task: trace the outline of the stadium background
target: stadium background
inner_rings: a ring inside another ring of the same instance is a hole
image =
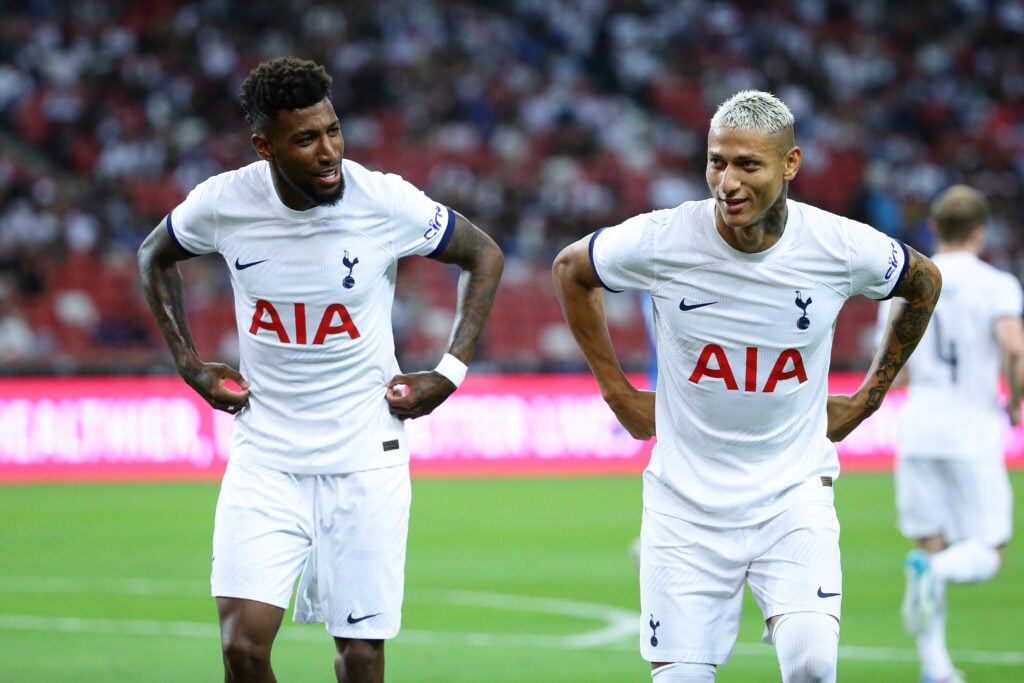
[[[796,0],[774,3],[683,0],[573,0],[313,2],[28,0],[0,5],[0,480],[216,478],[219,461],[196,456],[195,443],[215,444],[222,432],[200,408],[165,411],[188,401],[140,293],[134,255],[143,237],[199,180],[255,159],[236,97],[243,76],[262,58],[289,53],[318,60],[331,71],[349,159],[403,176],[469,217],[498,240],[507,256],[506,273],[469,382],[519,401],[526,436],[557,401],[566,439],[500,467],[485,458],[469,469],[413,465],[443,477],[484,473],[534,475],[502,481],[522,495],[520,514],[500,528],[532,562],[480,586],[501,593],[529,573],[537,579],[530,595],[587,598],[601,590],[624,611],[633,607],[631,567],[620,550],[636,527],[635,475],[646,456],[643,448],[603,459],[594,440],[571,446],[597,419],[584,364],[561,319],[550,284],[549,263],[562,244],[636,213],[707,195],[703,174],[706,125],[715,105],[738,88],[774,90],[793,107],[805,161],[791,196],[867,222],[929,254],[932,245],[924,221],[930,198],[952,181],[975,185],[991,198],[994,213],[985,258],[1019,276],[1024,275],[1024,218],[1019,210],[1024,176],[1024,3],[1017,0],[948,0],[925,4],[875,0]],[[138,626],[139,605],[110,606],[111,587],[177,580],[201,600],[205,567],[83,562],[108,541],[93,525],[126,523],[130,518],[193,521],[168,533],[194,540],[182,551],[202,560],[215,488],[178,489],[49,485],[0,490],[5,521],[0,571],[0,655],[11,664],[2,682],[66,680],[45,659],[59,632],[73,671],[96,673],[94,680],[172,680],[143,675],[120,648],[162,656],[125,636],[114,653],[74,630],[111,635]],[[891,460],[891,412],[861,437],[873,458],[858,461],[884,470],[848,485],[873,487],[844,530],[849,576],[874,581],[869,589],[847,588],[888,621],[887,627],[844,625],[844,643],[875,635],[904,645],[894,616],[903,543],[894,533],[885,469]],[[450,329],[454,273],[418,258],[403,262],[394,320],[403,367],[432,367]],[[237,353],[228,279],[220,259],[203,257],[182,266],[193,329],[202,354],[232,363]],[[1010,562],[990,593],[972,593],[979,648],[1024,629],[1012,605],[1024,605],[1024,572]],[[537,474],[616,474],[557,490],[566,507],[547,502],[552,515],[572,515],[596,545],[567,558],[542,543],[553,531],[524,521],[553,484]],[[870,358],[874,303],[858,298],[839,317],[833,361],[837,384],[855,382]],[[636,298],[606,296],[615,344],[630,372],[643,373],[649,356]],[[437,496],[438,516],[421,515],[441,529],[464,522],[452,500],[503,501],[493,482],[420,481],[421,500]],[[1024,680],[1024,657],[1018,636],[970,661],[974,680]],[[636,666],[629,636],[611,648],[621,660],[540,677],[535,680],[623,680],[598,674]],[[870,651],[862,680],[912,679],[912,657]],[[410,594],[425,581],[418,564],[448,538],[412,529]],[[154,433],[187,452],[183,469],[159,458],[138,470],[133,454],[152,446]],[[546,575],[544,554],[609,578],[608,585]],[[75,579],[90,597],[73,609],[38,609],[33,600],[64,603]],[[166,534],[159,546],[131,548],[131,557],[175,555]],[[758,660],[745,680],[771,680],[771,662]],[[576,496],[605,496],[589,518]],[[407,680],[457,680],[446,673],[433,679],[407,665]],[[82,537],[80,546],[39,545],[66,535]],[[481,504],[469,513],[488,520],[500,505]],[[184,422],[145,422],[155,414],[185,415]],[[204,602],[187,618],[212,623]],[[436,645],[411,639],[416,658]],[[86,434],[86,414],[108,429]],[[173,617],[164,608],[152,610],[156,624]],[[529,680],[514,667],[499,680]],[[427,434],[432,449],[457,448]],[[1015,433],[1013,463],[1021,463],[1020,435]],[[608,522],[609,510],[624,511],[626,521]],[[756,620],[748,618],[746,634],[756,641]],[[216,651],[197,657],[217,668]],[[199,507],[199,524],[181,506]]]
[[[922,6],[896,2],[803,0],[778,3],[604,0],[477,2],[181,2],[170,0],[135,2],[31,0],[0,5],[0,356],[4,373],[157,373],[174,371],[139,293],[133,255],[142,238],[199,180],[256,159],[237,101],[240,82],[260,58],[293,53],[323,62],[335,78],[334,96],[351,160],[401,174],[477,222],[498,240],[509,258],[506,273],[475,369],[558,370],[582,368],[551,294],[549,262],[561,245],[641,211],[707,195],[703,174],[706,125],[714,106],[740,87],[768,88],[794,108],[806,161],[791,190],[794,197],[868,222],[928,253],[931,244],[923,223],[928,200],[951,181],[971,183],[991,197],[994,209],[987,258],[1021,275],[1024,234],[1019,206],[1024,175],[1024,9],[1018,1],[946,0]],[[404,362],[432,366],[450,326],[450,287],[443,272],[415,258],[405,265],[396,317]],[[187,287],[198,345],[207,353],[229,359],[236,350],[226,274],[216,258],[189,264]],[[861,369],[869,353],[864,327],[873,314],[870,302],[854,300],[844,313],[837,335],[836,368]],[[634,300],[610,300],[621,353],[632,369],[641,369],[647,352]]]

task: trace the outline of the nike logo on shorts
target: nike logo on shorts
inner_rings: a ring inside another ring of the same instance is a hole
[[[817,591],[817,596],[820,598],[827,598],[839,596],[841,593],[836,592],[834,593],[828,593],[824,592],[820,586]]]
[[[347,618],[347,622],[350,624],[355,624],[374,617],[379,616],[380,613],[376,613],[357,617],[355,617],[351,611]]]

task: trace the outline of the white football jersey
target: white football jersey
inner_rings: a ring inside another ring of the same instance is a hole
[[[925,334],[908,362],[909,378],[908,395],[900,413],[900,456],[932,458],[1002,458],[1006,421],[998,396],[1002,364],[1001,351],[995,335],[995,323],[999,318],[1022,316],[1022,288],[1016,277],[992,267],[967,251],[937,253],[933,258],[943,277],[942,292]]]
[[[604,286],[613,291],[636,289],[648,291],[653,299],[659,372],[656,399],[657,442],[644,477],[644,505],[657,511],[706,525],[739,526],[765,520],[796,500],[831,497],[831,489],[823,487],[822,477],[838,477],[836,448],[826,437],[827,384],[835,320],[845,300],[860,293],[877,299],[889,296],[906,269],[907,253],[904,245],[865,225],[790,199],[786,229],[778,242],[763,253],[744,253],[731,248],[716,230],[713,198],[638,216],[595,234],[591,242],[592,268]]]
[[[454,213],[396,175],[371,172],[353,161],[343,161],[344,198],[335,205],[295,211],[282,204],[275,190],[268,162],[262,161],[212,177],[195,188],[167,218],[170,234],[182,248],[195,254],[220,253],[230,269],[240,347],[240,372],[250,383],[250,405],[235,417],[231,458],[294,473],[342,473],[384,467],[409,461],[402,421],[390,415],[385,398],[385,383],[400,371],[395,355],[391,316],[398,259],[413,254],[432,256],[442,251],[454,227]]]

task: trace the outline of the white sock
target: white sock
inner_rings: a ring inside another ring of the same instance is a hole
[[[715,680],[716,666],[712,664],[680,663],[671,663],[652,670],[652,682],[657,683],[711,683]]]
[[[782,675],[783,683],[835,683],[837,671],[839,624],[832,616],[823,613],[809,612],[798,612],[782,615],[775,623],[772,630],[772,641],[775,646]]]
[[[946,636],[946,610],[944,604],[941,603],[933,618],[922,632],[915,638],[919,657],[922,667],[922,673],[937,680],[947,679],[953,672],[953,664],[947,649]]]
[[[931,556],[931,567],[937,578],[958,583],[968,583],[986,581],[992,579],[998,571],[1001,563],[999,553],[993,548],[975,540],[967,540],[958,542],[946,549]]]

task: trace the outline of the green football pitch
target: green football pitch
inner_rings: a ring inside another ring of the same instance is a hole
[[[604,478],[415,480],[403,632],[387,646],[387,672],[390,683],[463,682],[551,683],[649,681],[648,668],[638,655],[637,572],[627,550],[639,527],[640,478]],[[0,488],[0,683],[216,681],[222,678],[215,612],[207,582],[213,509],[217,492],[215,484],[16,486]],[[895,530],[891,476],[882,474],[847,474],[835,484],[842,530],[844,597],[839,680],[854,682],[917,681],[917,666],[912,642],[901,630],[898,608],[903,586],[902,561],[908,546]],[[949,587],[950,649],[970,683],[1024,681],[1024,543],[1010,546],[1001,574],[985,585]],[[297,682],[332,681],[333,646],[321,626],[288,623],[282,628],[273,657],[279,680]],[[779,681],[773,649],[760,642],[761,620],[748,594],[739,638],[731,661],[719,669],[719,683]],[[1024,505],[1017,505],[1016,528],[1024,529]],[[1016,473],[1013,487],[1022,491],[1024,473]]]

